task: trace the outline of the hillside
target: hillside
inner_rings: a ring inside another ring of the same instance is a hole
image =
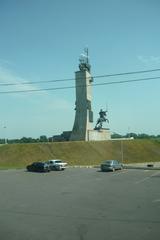
[[[160,161],[160,142],[155,140],[125,140],[121,141],[117,140],[116,141],[82,142],[68,142],[46,143],[22,144],[8,144],[0,146],[0,167],[3,168],[25,167],[28,164],[34,161],[43,161],[56,158],[61,159],[67,161],[69,165],[95,165],[100,164],[103,160],[108,159],[122,159],[122,144],[123,146],[123,163],[151,162]]]

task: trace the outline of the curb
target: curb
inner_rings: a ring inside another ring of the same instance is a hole
[[[73,166],[67,166],[70,168],[100,168],[100,166],[94,165],[86,165],[88,166],[82,165],[75,165]]]
[[[137,166],[131,165],[129,166],[123,165],[123,169],[132,169],[147,170],[160,170],[160,167],[145,166]],[[86,165],[88,166],[82,165],[76,165],[72,166],[67,166],[70,168],[100,168],[100,165]]]
[[[150,170],[160,170],[160,167],[151,167],[145,166],[147,167],[143,166],[123,166],[124,169],[137,169]]]

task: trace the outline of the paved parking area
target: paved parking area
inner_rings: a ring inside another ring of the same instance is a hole
[[[126,240],[152,240],[150,239],[159,240],[160,236],[160,193],[159,189],[160,183],[160,171],[128,169],[114,172],[101,172],[97,169],[93,168],[69,168],[61,172],[39,173],[31,173],[24,170],[6,170],[0,171],[0,240],[85,240]]]

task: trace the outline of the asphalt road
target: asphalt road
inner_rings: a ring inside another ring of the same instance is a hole
[[[124,170],[120,171],[103,173],[93,168],[69,168],[62,172],[38,173],[30,173],[23,170],[6,170],[0,171],[0,239],[3,240],[97,240],[156,240],[160,240],[160,171],[156,170]]]

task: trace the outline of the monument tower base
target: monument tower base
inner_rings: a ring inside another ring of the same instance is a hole
[[[110,140],[111,138],[111,133],[109,129],[107,129],[101,128],[103,129],[95,130],[88,130],[88,141],[101,141]]]

